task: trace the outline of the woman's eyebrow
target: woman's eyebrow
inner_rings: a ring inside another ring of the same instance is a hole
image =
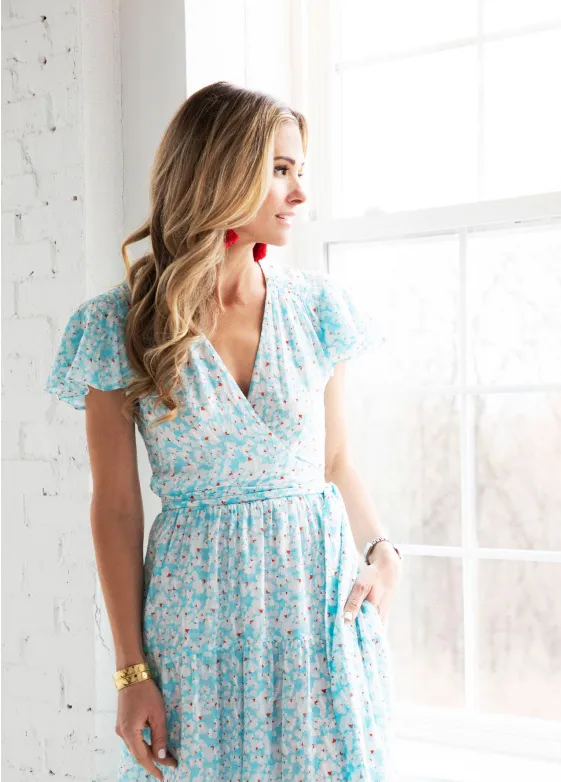
[[[289,162],[293,165],[297,164],[295,163],[297,162],[293,159],[289,157],[283,156],[276,156],[275,155],[274,160],[281,159],[283,159]],[[302,165],[303,167],[305,164],[305,162],[303,162]]]

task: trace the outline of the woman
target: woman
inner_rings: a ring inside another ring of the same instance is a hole
[[[116,731],[123,741],[118,780],[157,780],[389,780],[392,771],[390,655],[383,620],[401,574],[400,554],[376,525],[365,489],[350,462],[343,421],[343,361],[383,342],[370,319],[358,309],[347,288],[325,273],[277,267],[265,259],[267,246],[288,244],[291,215],[306,199],[301,182],[308,128],[302,115],[267,95],[219,82],[197,91],[177,110],[161,142],[152,173],[150,218],[122,244],[127,280],[81,304],[70,317],[45,388],[78,409],[84,409],[93,481],[92,525],[98,568],[115,644],[118,709]],[[135,448],[135,422],[145,442],[152,467],[151,489],[162,498],[162,509],[152,525],[143,563],[143,515]],[[131,266],[125,247],[149,236],[151,249]],[[359,574],[357,550],[366,545],[366,560]]]

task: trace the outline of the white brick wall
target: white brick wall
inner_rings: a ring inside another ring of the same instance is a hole
[[[96,698],[94,671],[95,628],[92,605],[96,582],[89,518],[88,471],[84,419],[43,393],[42,388],[66,316],[86,292],[84,239],[84,157],[80,41],[81,20],[78,0],[12,0],[3,3],[3,80],[2,217],[3,417],[2,514],[3,530],[3,781],[8,782],[62,778],[90,782],[94,779]],[[115,742],[107,750],[114,757]]]
[[[148,207],[148,179],[154,151],[170,118],[185,95],[184,0],[166,0],[166,13],[152,0],[3,0],[2,303],[4,360],[2,377],[3,517],[3,782],[41,782],[58,778],[83,782],[115,782],[120,741],[114,732],[117,695],[113,685],[114,655],[110,629],[97,578],[89,517],[89,471],[83,415],[44,393],[42,388],[67,318],[79,302],[124,278],[119,246],[124,236],[144,220]],[[140,436],[138,450],[147,535],[160,506],[149,490],[150,468]]]

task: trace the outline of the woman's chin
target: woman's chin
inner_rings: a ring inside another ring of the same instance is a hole
[[[265,242],[268,244],[281,247],[287,245],[290,240],[290,233],[285,231],[281,236],[276,236],[269,241]]]

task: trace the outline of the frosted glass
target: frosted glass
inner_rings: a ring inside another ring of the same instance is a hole
[[[459,247],[457,238],[431,238],[405,241],[361,243],[340,243],[329,246],[329,272],[351,285],[359,303],[375,317],[386,338],[386,344],[371,357],[377,362],[368,376],[370,387],[405,386],[448,384],[458,381],[459,301]]]
[[[388,634],[391,646],[396,680],[396,693],[399,701],[441,707],[462,708],[464,704],[464,654],[463,631],[462,578],[461,561],[437,557],[408,557],[403,570],[403,577],[390,610],[388,625]]]
[[[561,550],[561,394],[520,394],[493,394],[475,399],[476,478],[477,482],[477,521],[479,545],[485,547],[517,548],[545,550]],[[557,565],[559,573],[558,592],[561,596],[561,565]]]
[[[367,209],[380,209],[387,212],[453,204],[477,199],[477,75],[476,46],[468,47],[345,71],[341,77],[341,150],[336,150],[334,164],[342,165],[342,183],[341,216],[362,215]]]
[[[377,55],[407,50],[417,47],[444,43],[451,40],[475,35],[477,30],[477,4],[470,0],[425,0],[421,3],[417,0],[393,0],[389,2],[373,2],[369,0],[345,0],[341,4],[341,56],[343,60],[372,55]]]
[[[496,33],[515,29],[523,26],[556,22],[561,22],[561,5],[559,0],[533,0],[529,2],[525,0],[484,0],[483,7],[483,27],[485,33]]]
[[[484,88],[483,199],[511,197],[561,189],[561,100],[559,82],[561,71],[561,30],[553,30],[484,44]]]
[[[469,357],[469,381],[475,383],[493,384],[540,383],[561,383],[561,242],[561,228],[556,226],[547,228],[519,230],[475,236],[468,239],[467,260],[468,337],[471,347]]]
[[[555,563],[504,561],[491,560],[480,562],[480,704],[483,711],[556,720],[561,720],[561,630],[560,565]]]
[[[347,367],[347,397],[350,447],[358,470],[372,494],[379,517],[395,539],[405,543],[436,545],[461,545],[460,457],[459,414],[457,398],[434,394],[373,394],[365,376],[360,374],[364,362],[356,360]]]

